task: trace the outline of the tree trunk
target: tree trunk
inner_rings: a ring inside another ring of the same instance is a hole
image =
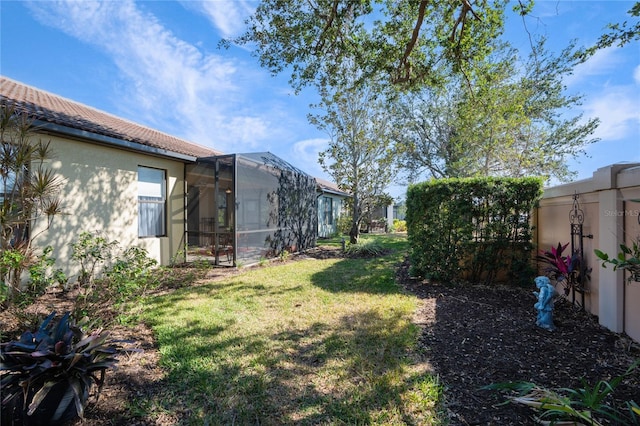
[[[357,222],[355,222],[354,224],[353,222],[351,229],[349,233],[350,239],[350,243],[353,244],[357,244],[359,235],[359,226]]]

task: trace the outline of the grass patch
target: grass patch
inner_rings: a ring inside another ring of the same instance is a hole
[[[430,374],[416,349],[419,329],[410,321],[417,305],[415,298],[401,291],[394,281],[394,268],[406,251],[406,238],[375,236],[391,253],[375,259],[347,259],[305,260],[251,270],[227,280],[186,289],[146,301],[145,318],[153,327],[162,356],[162,363],[169,371],[166,395],[152,406],[146,406],[145,410],[183,410],[186,424],[440,424],[438,409],[443,389]]]

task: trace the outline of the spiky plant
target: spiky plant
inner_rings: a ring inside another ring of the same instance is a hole
[[[17,341],[0,344],[0,388],[2,388],[2,424],[61,424],[77,416],[82,418],[92,385],[97,385],[98,396],[105,381],[106,370],[113,367],[117,361],[116,357],[122,348],[119,341],[109,340],[109,334],[100,329],[87,334],[82,329],[87,320],[76,323],[68,312],[56,322],[54,311],[41,324],[37,332],[25,331]]]

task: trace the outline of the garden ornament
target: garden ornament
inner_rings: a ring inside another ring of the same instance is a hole
[[[539,276],[534,279],[536,285],[539,290],[540,291],[532,293],[538,297],[538,301],[534,306],[538,311],[537,320],[536,324],[540,327],[549,330],[554,330],[553,317],[554,298],[557,294],[556,290],[550,282],[549,278],[545,276]]]

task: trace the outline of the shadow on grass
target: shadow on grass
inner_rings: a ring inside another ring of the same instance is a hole
[[[415,408],[406,397],[426,381],[426,373],[411,369],[415,354],[411,352],[418,330],[402,312],[390,312],[383,315],[373,310],[366,310],[339,317],[337,324],[328,325],[318,321],[304,328],[287,327],[276,333],[249,333],[236,337],[227,331],[231,324],[210,323],[206,320],[192,321],[168,333],[159,330],[158,343],[163,354],[163,364],[168,367],[167,392],[163,398],[164,409],[185,412],[184,424],[259,424],[267,425],[364,424],[379,422],[417,424]],[[151,308],[165,310],[165,305]]]
[[[256,306],[299,292],[305,295],[305,284],[275,287],[249,281],[247,277],[237,277],[230,281],[214,282],[194,288],[181,290],[149,302],[147,309],[168,374],[164,389],[147,410],[147,417],[153,417],[153,410],[181,412],[182,424],[241,425],[392,424],[430,424],[440,396],[440,388],[426,369],[415,347],[419,331],[406,307],[379,303],[377,295],[398,295],[406,293],[395,283],[395,266],[404,252],[406,240],[390,240],[392,253],[381,258],[327,261],[327,267],[311,275],[310,284],[332,293],[360,293],[377,296],[360,306],[350,304],[353,296],[337,298],[342,314],[327,313],[308,320],[295,321],[287,316],[303,312],[294,310],[264,319],[267,323],[249,320],[261,312]],[[185,315],[184,310],[192,299],[198,302],[197,314]],[[185,321],[172,321],[181,315]]]
[[[396,273],[396,267],[400,264],[407,249],[406,237],[382,236],[370,236],[367,238],[376,239],[391,253],[384,256],[372,258],[346,258],[341,260],[313,275],[311,279],[313,284],[325,290],[333,292],[349,292],[377,294],[395,294],[403,292],[395,281]]]

